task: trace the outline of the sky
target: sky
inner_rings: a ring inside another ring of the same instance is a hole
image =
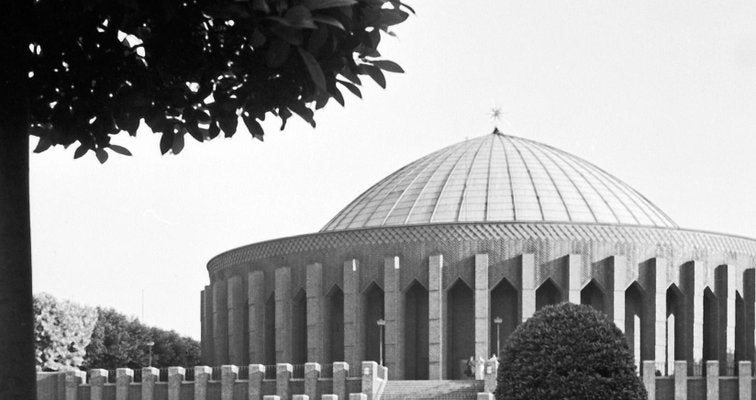
[[[386,175],[439,148],[492,132],[494,124],[507,133],[545,143],[594,163],[638,190],[683,227],[756,238],[756,29],[756,1],[542,1],[486,1],[408,0],[418,14],[394,29],[399,38],[383,37],[381,53],[402,65],[406,74],[389,74],[385,91],[366,79],[362,100],[345,93],[346,108],[333,102],[316,113],[317,129],[294,117],[282,133],[271,117],[265,122],[265,142],[254,140],[246,133],[201,144],[189,139],[182,154],[160,156],[158,136],[143,128],[135,139],[123,133],[112,141],[131,149],[133,157],[113,156],[101,166],[92,154],[73,161],[74,148],[56,148],[31,157],[31,201],[34,290],[92,306],[111,307],[153,325],[200,339],[200,290],[209,282],[206,261],[223,251],[256,242],[317,231],[350,201]],[[497,122],[489,117],[492,109],[501,109],[504,118]]]

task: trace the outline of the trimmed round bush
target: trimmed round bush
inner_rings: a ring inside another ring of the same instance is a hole
[[[505,345],[500,361],[495,396],[497,400],[563,400],[567,399],[582,400],[598,399],[627,400],[647,400],[647,393],[636,373],[632,355],[623,334],[606,315],[589,306],[565,303],[544,307],[514,331]]]

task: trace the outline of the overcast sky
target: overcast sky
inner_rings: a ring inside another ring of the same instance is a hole
[[[500,107],[508,123],[497,123],[503,131],[552,145],[598,165],[644,194],[682,227],[756,237],[756,23],[756,1],[484,1],[408,0],[419,14],[396,28],[399,40],[385,36],[381,53],[405,67],[406,75],[389,75],[386,91],[367,82],[362,101],[348,94],[346,109],[334,102],[316,114],[317,130],[293,118],[285,133],[269,118],[264,144],[239,131],[235,138],[200,144],[188,138],[186,148],[179,156],[160,156],[157,136],[144,129],[136,139],[124,134],[113,140],[134,152],[134,157],[114,156],[102,167],[91,154],[72,161],[74,147],[53,149],[31,159],[31,187],[34,290],[85,304],[107,306],[141,318],[144,292],[144,322],[200,339],[199,292],[208,282],[206,262],[218,253],[250,243],[317,231],[357,195],[396,169],[439,148],[493,131],[490,108]]]

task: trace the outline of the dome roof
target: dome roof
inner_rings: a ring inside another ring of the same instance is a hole
[[[430,154],[407,165],[380,181],[354,200],[322,228],[321,232],[372,227],[467,222],[566,222],[634,225],[673,228],[678,227],[667,215],[634,189],[591,163],[547,145],[514,136],[500,134],[498,130],[491,134],[455,144]]]

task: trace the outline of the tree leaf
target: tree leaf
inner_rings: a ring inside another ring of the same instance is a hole
[[[313,81],[317,87],[325,91],[326,87],[325,77],[321,68],[319,64],[312,54],[308,52],[300,47],[297,47],[297,49],[304,62]]]
[[[316,15],[312,17],[313,21],[328,25],[333,26],[341,30],[345,30],[345,29],[342,23],[336,19],[336,18],[324,15]]]
[[[372,64],[381,69],[389,72],[400,73],[406,72],[396,63],[392,61],[388,60],[376,60],[371,62]]]
[[[334,99],[343,107],[345,106],[345,102],[342,94],[338,89],[334,87],[333,89],[329,91],[329,92]]]
[[[237,129],[238,123],[238,117],[235,113],[229,115],[219,116],[219,119],[218,119],[221,130],[223,130],[225,137],[230,137],[234,135]]]
[[[179,154],[182,150],[184,147],[185,142],[184,139],[184,135],[180,133],[174,135],[173,144],[172,142],[171,151],[175,154]]]
[[[255,118],[251,116],[247,116],[243,115],[242,117],[245,124],[252,137],[261,141],[263,141],[264,131],[260,124]]]
[[[284,17],[289,24],[289,26],[302,29],[316,29],[317,27],[314,23],[310,10],[306,7],[302,5],[298,5],[288,9],[284,16]]]
[[[74,159],[77,159],[81,157],[89,151],[89,148],[83,144],[79,146],[74,153]]]
[[[132,154],[129,150],[124,147],[118,145],[110,144],[110,149],[115,152],[122,155],[128,156],[132,156]]]
[[[313,10],[338,7],[344,7],[351,6],[358,3],[356,0],[304,0],[304,4],[308,9]]]
[[[108,153],[102,148],[97,148],[95,151],[96,156],[98,160],[101,164],[103,164],[107,161],[108,157]]]
[[[361,92],[358,87],[350,82],[345,81],[341,80],[336,80],[344,86],[357,97],[362,98]]]
[[[372,65],[366,64],[362,64],[360,67],[361,72],[368,75],[380,86],[385,89],[386,83],[385,77],[380,69]]]
[[[167,130],[163,132],[160,142],[160,148],[161,154],[165,154],[171,149],[173,141],[173,132]]]
[[[266,13],[266,14],[270,13],[270,10],[266,0],[253,0],[251,1],[252,5],[252,9],[256,11],[260,11]]]
[[[52,143],[50,139],[46,136],[41,136],[34,150],[34,153],[40,153],[46,150],[51,147]]]

